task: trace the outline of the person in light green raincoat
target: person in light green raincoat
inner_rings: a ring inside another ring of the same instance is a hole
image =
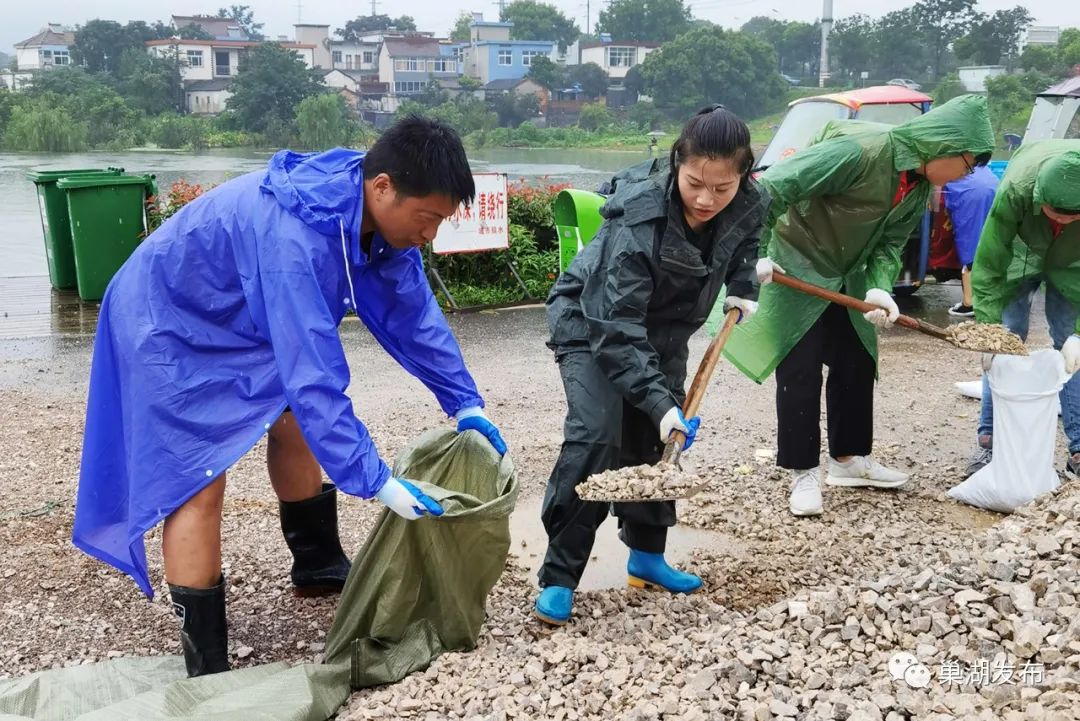
[[[1025,144],[1011,159],[982,232],[972,271],[972,286],[976,320],[982,323],[1001,323],[1026,341],[1032,301],[1042,284],[1046,284],[1045,313],[1054,347],[1062,352],[1068,374],[1080,370],[1080,239],[1080,173],[1080,140],[1053,139]],[[1080,476],[1080,374],[1067,382],[1059,394],[1069,453],[1065,472]],[[977,449],[966,470],[969,477],[989,463],[992,457],[993,407],[988,380],[984,377]],[[990,358],[985,359],[983,367],[989,367]]]
[[[970,95],[960,97],[897,127],[854,121],[831,121],[810,146],[766,171],[759,181],[772,200],[761,241],[758,274],[762,287],[759,312],[750,322],[738,325],[724,353],[733,364],[758,383],[777,372],[778,465],[794,471],[790,509],[797,517],[822,513],[819,473],[822,366],[830,367],[827,391],[830,485],[890,488],[905,484],[907,476],[871,460],[874,380],[876,373],[877,344],[874,325],[889,326],[900,313],[890,294],[901,265],[901,253],[926,209],[931,187],[958,179],[989,160],[994,144],[985,98]],[[864,315],[770,282],[776,270],[826,288],[861,298],[881,308]]]

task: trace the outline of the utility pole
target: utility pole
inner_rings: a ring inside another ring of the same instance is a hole
[[[589,5],[589,0],[585,0],[585,34],[588,35],[589,33],[589,11],[592,9]]]
[[[833,4],[832,0],[823,0],[823,11],[821,21],[821,49],[819,67],[819,87],[825,87],[830,77],[828,62],[829,61],[828,50],[828,37],[831,31],[833,20]]]
[[[499,16],[501,21],[502,14],[505,10],[506,0],[496,0],[493,4],[499,7]]]
[[[371,0],[371,17],[377,15],[377,5],[379,4],[379,0]]]
[[[297,0],[297,23],[302,25],[302,11],[303,5],[302,0]]]

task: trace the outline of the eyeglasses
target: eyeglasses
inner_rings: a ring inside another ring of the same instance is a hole
[[[974,173],[975,169],[967,160],[966,155],[961,155],[960,157],[964,163],[966,170],[966,175],[970,175]]]

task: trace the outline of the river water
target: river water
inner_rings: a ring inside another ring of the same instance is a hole
[[[0,284],[7,277],[47,276],[47,268],[35,186],[25,176],[32,170],[121,167],[130,173],[154,173],[162,190],[178,179],[201,184],[218,184],[236,176],[265,167],[270,151],[214,150],[199,153],[150,151],[104,152],[69,154],[0,154],[0,201],[4,210],[0,213]],[[469,155],[474,171],[504,172],[513,180],[524,178],[530,182],[540,182],[569,183],[581,188],[594,188],[618,170],[648,157],[644,148],[639,152],[536,149],[493,149],[474,151]]]

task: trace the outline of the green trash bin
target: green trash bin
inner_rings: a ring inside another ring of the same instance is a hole
[[[58,290],[71,289],[77,286],[70,226],[65,194],[57,188],[57,181],[63,177],[74,176],[107,175],[115,176],[124,174],[123,168],[108,168],[106,169],[80,169],[35,171],[28,173],[28,177],[36,186],[48,268],[51,285]]]
[[[146,235],[146,198],[158,194],[154,176],[111,176],[89,175],[64,177],[57,182],[58,188],[65,193],[71,228],[78,293],[83,300],[100,300],[113,276]]]
[[[560,248],[560,272],[565,271],[577,254],[595,235],[603,221],[599,212],[600,208],[607,200],[606,196],[593,192],[575,189],[567,189],[559,192],[554,202],[554,213]]]

